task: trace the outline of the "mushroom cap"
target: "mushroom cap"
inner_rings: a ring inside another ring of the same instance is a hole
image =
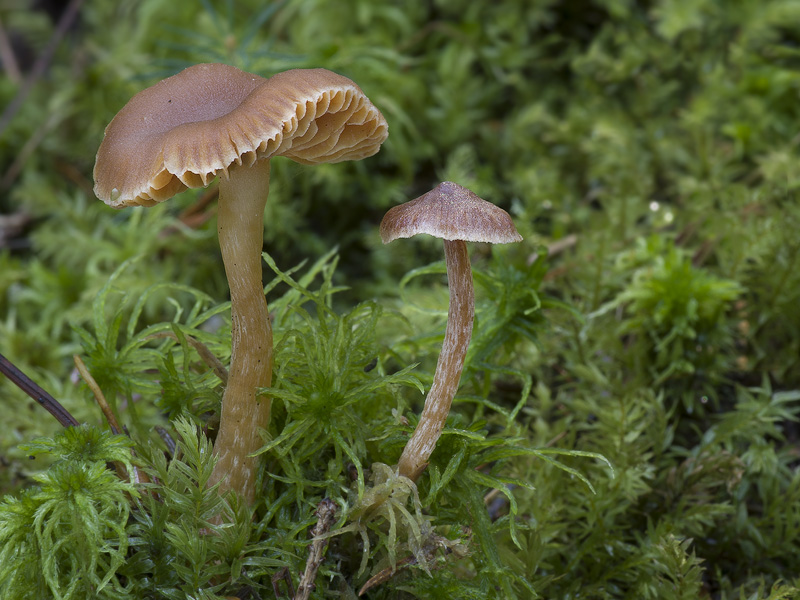
[[[121,109],[108,126],[98,152],[94,169],[95,195],[114,208],[136,205],[152,206],[190,187],[203,187],[218,174],[226,176],[231,165],[249,165],[280,154],[303,164],[357,160],[376,154],[388,134],[386,120],[352,80],[324,69],[294,69],[266,79],[223,64],[197,64],[138,93]]]
[[[507,212],[500,208],[482,199],[468,189],[451,182],[443,182],[432,190],[418,198],[394,207],[387,212],[380,225],[380,234],[384,245],[398,238],[406,238],[423,233],[447,240],[458,240],[499,244],[518,242],[522,240]]]

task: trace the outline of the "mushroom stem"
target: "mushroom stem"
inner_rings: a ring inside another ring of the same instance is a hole
[[[471,268],[466,243],[460,240],[444,240],[444,247],[450,297],[445,337],[437,365],[432,386],[429,392],[418,424],[402,453],[398,463],[399,474],[416,481],[426,467],[443,429],[454,397],[458,388],[465,359],[472,333],[474,313],[474,292]]]
[[[228,381],[223,396],[219,430],[213,447],[218,459],[209,481],[210,486],[220,481],[220,493],[230,490],[237,491],[249,505],[255,500],[258,457],[248,456],[263,445],[258,429],[268,427],[270,412],[270,398],[257,395],[257,388],[270,386],[272,376],[272,332],[262,280],[263,216],[269,189],[270,166],[268,160],[261,160],[249,167],[230,167],[229,176],[220,178],[218,212],[218,235],[231,297],[232,333],[232,352]]]

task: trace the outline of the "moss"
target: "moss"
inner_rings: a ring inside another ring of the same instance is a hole
[[[799,6],[782,0],[715,2],[595,0],[478,2],[463,0],[387,3],[353,0],[346,8],[319,0],[203,0],[197,4],[147,0],[136,3],[83,3],[78,23],[63,40],[22,106],[0,134],[0,351],[50,392],[85,426],[65,433],[7,380],[0,380],[4,422],[0,435],[0,596],[12,598],[264,598],[305,571],[316,508],[325,497],[338,506],[311,598],[353,597],[364,587],[369,598],[647,598],[780,599],[800,597],[800,490],[796,458],[800,348],[797,125]],[[353,78],[387,117],[391,135],[379,154],[366,161],[313,168],[275,159],[265,226],[264,268],[277,345],[273,417],[261,450],[260,501],[251,509],[205,488],[230,346],[230,312],[216,238],[213,191],[189,191],[155,208],[115,212],[92,197],[91,170],[104,126],[135,92],[186,65],[219,60],[266,76],[291,67],[324,66]],[[509,211],[526,241],[510,249],[473,248],[477,302],[475,331],[459,391],[439,446],[415,489],[390,471],[416,422],[442,345],[447,297],[439,246],[423,242],[382,247],[376,229],[386,208],[426,192],[445,178],[466,186]],[[54,33],[57,22],[26,0],[0,14],[24,75]],[[130,438],[110,435],[93,393],[72,371],[75,353],[80,354]],[[21,88],[4,68],[0,104],[7,107]]]

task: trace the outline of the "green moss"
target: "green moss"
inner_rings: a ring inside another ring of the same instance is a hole
[[[305,568],[318,505],[326,497],[339,507],[311,598],[353,598],[369,580],[369,598],[693,598],[774,600],[800,597],[800,482],[796,459],[800,349],[798,90],[799,5],[785,0],[717,2],[597,0],[373,2],[210,0],[192,3],[146,0],[135,3],[86,3],[25,102],[0,134],[0,350],[88,425],[65,432],[9,381],[0,380],[0,490],[0,596],[11,598],[267,598],[280,571],[296,585]],[[224,61],[266,76],[291,67],[324,66],[353,78],[387,117],[391,135],[379,154],[365,161],[308,167],[276,159],[265,223],[265,278],[276,340],[272,422],[264,434],[258,503],[248,508],[205,488],[230,349],[229,303],[215,232],[213,191],[193,190],[154,208],[114,211],[92,197],[91,169],[104,126],[135,92],[191,63]],[[441,440],[416,489],[390,471],[418,418],[436,363],[445,325],[447,290],[439,242],[418,240],[382,247],[375,228],[386,208],[425,192],[442,180],[455,180],[509,210],[526,242],[506,248],[471,247],[477,298],[475,330],[462,381]],[[25,0],[0,10],[0,18],[25,75],[58,25]],[[80,354],[130,438],[110,435],[92,391],[74,373],[72,354]],[[9,105],[22,86],[12,79],[4,52],[0,105]]]

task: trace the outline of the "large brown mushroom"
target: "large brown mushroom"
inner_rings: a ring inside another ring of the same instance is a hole
[[[96,196],[115,208],[155,205],[186,189],[205,186],[219,176],[218,235],[231,295],[232,331],[232,355],[228,382],[223,397],[220,425],[215,444],[218,460],[209,485],[220,482],[220,491],[235,490],[250,503],[254,502],[257,459],[249,456],[263,444],[257,429],[268,427],[271,401],[257,395],[257,388],[271,385],[272,361],[272,334],[262,281],[263,214],[269,189],[270,157],[285,156],[303,164],[357,160],[375,154],[387,136],[387,122],[353,81],[324,69],[291,70],[266,79],[223,64],[199,64],[166,79],[135,95],[109,124],[98,152],[94,172]]]
[[[522,241],[507,212],[480,198],[469,190],[455,183],[444,182],[423,196],[388,210],[380,225],[380,232],[383,243],[388,243],[398,238],[407,238],[422,233],[443,239],[450,297],[447,322],[442,350],[439,356],[432,386],[427,396],[419,422],[403,451],[398,463],[399,474],[416,481],[426,467],[443,429],[454,397],[458,388],[472,332],[474,315],[474,292],[470,262],[466,242],[483,242],[501,244]]]

